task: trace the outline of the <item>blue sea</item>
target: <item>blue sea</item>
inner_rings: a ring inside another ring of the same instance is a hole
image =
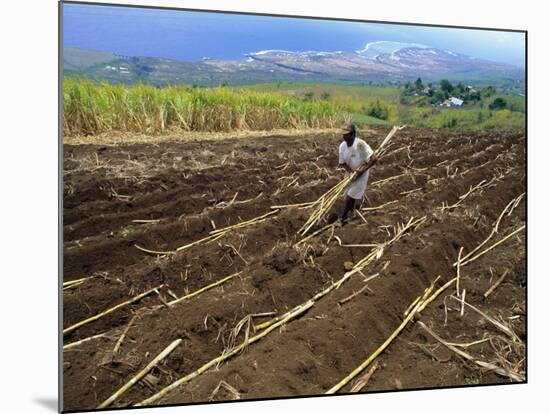
[[[122,55],[159,57],[187,61],[197,61],[204,58],[221,59],[244,59],[246,53],[274,49],[294,51],[340,51],[351,52],[364,49],[368,43],[379,41],[389,41],[421,44],[486,59],[523,66],[524,58],[523,34],[475,30],[438,28],[384,24],[230,14],[90,5],[65,4],[63,16],[64,46],[113,52]]]

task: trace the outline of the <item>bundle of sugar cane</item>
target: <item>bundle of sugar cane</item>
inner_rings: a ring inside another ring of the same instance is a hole
[[[353,172],[329,190],[311,205],[314,209],[313,213],[311,214],[309,218],[299,231],[299,234],[303,236],[315,225],[319,223],[324,216],[328,213],[340,195],[344,190],[356,177],[356,172]],[[398,130],[403,129],[405,126],[400,127],[394,126],[378,148],[374,151],[373,155],[379,155],[383,148]],[[371,157],[366,162],[367,164]]]

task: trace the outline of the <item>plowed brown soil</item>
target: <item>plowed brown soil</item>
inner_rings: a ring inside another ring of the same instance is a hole
[[[245,316],[269,312],[278,315],[306,301],[345,273],[345,262],[357,263],[372,247],[339,245],[381,243],[390,238],[394,226],[411,218],[428,217],[422,225],[388,247],[377,261],[317,302],[309,311],[274,331],[239,354],[166,395],[158,405],[323,394],[369,356],[401,322],[405,308],[440,274],[440,285],[456,275],[453,266],[461,246],[467,254],[488,236],[505,205],[526,191],[525,137],[515,133],[406,129],[397,133],[388,151],[372,171],[363,207],[375,207],[397,199],[382,210],[362,211],[365,221],[356,213],[348,225],[324,232],[296,248],[297,233],[311,210],[286,207],[271,218],[213,241],[166,256],[151,255],[137,249],[136,244],[153,250],[168,251],[207,236],[210,231],[266,214],[272,206],[313,201],[344,177],[336,168],[339,136],[323,134],[147,144],[109,145],[64,145],[64,281],[95,276],[82,284],[64,291],[64,329],[164,282],[160,295],[153,294],[63,336],[65,345],[106,331],[107,336],[64,351],[64,407],[68,410],[95,409],[175,339],[184,341],[147,377],[118,399],[111,407],[132,406],[223,353],[230,343],[231,331]],[[363,391],[373,391],[478,384],[510,383],[509,379],[466,362],[437,343],[413,322],[378,359],[380,366]],[[526,270],[525,231],[462,268],[461,287],[466,290],[466,301],[512,328],[523,342],[526,338]],[[468,308],[461,318],[459,303],[447,297],[456,291],[453,285],[418,317],[449,342],[466,343],[486,338],[490,340],[464,348],[476,358],[525,373],[525,345],[510,343],[496,327]],[[494,242],[526,222],[525,196],[511,214],[504,216]],[[240,276],[170,308],[163,303],[212,283],[240,270]],[[471,193],[454,209],[441,211],[442,203],[453,204],[480,181],[494,179],[489,186]],[[375,127],[362,136],[375,149],[389,128]],[[116,356],[112,351],[124,327],[137,315]],[[369,288],[341,305],[340,301],[363,287],[365,277],[380,273],[368,283]],[[482,296],[506,269],[510,273],[487,299]],[[222,380],[234,388],[235,394],[223,387],[213,393]],[[255,316],[255,325],[267,320],[272,316]],[[245,340],[244,329],[237,335],[236,344]],[[159,220],[143,224],[133,220]]]

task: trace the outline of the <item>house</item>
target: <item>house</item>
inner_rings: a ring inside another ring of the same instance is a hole
[[[462,106],[464,101],[461,99],[455,97],[451,97],[450,100],[450,102],[452,106],[456,106],[458,107]]]
[[[444,101],[439,104],[439,106],[444,107],[451,107],[451,101],[448,99]]]

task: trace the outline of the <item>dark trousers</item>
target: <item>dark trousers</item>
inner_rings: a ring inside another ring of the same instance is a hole
[[[352,213],[355,208],[357,200],[348,196],[346,196],[344,208],[344,212],[343,212],[341,220],[343,221],[347,220],[349,214]]]

